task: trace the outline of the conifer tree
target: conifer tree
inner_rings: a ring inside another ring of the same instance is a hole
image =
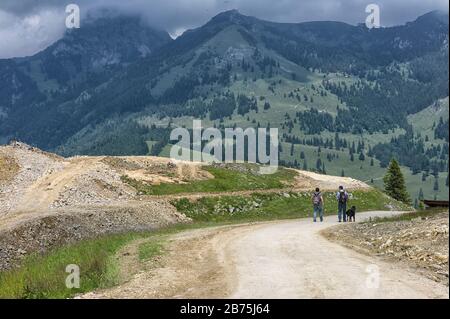
[[[392,159],[389,165],[385,176],[383,180],[386,193],[393,198],[402,202],[410,204],[410,198],[406,188],[405,181],[403,174],[401,171],[399,164],[396,159]]]

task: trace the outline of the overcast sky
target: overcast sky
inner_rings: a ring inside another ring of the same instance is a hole
[[[364,22],[367,15],[364,10],[369,3],[377,3],[381,9],[381,25],[386,26],[397,25],[414,20],[417,16],[433,10],[442,10],[448,12],[448,0],[442,0],[70,0],[0,0],[0,58],[6,58],[31,55],[38,52],[57,40],[63,35],[65,28],[64,22],[66,17],[65,6],[70,3],[78,4],[83,15],[90,11],[101,8],[107,8],[130,14],[139,14],[147,23],[166,30],[173,36],[181,34],[184,30],[202,25],[219,12],[231,9],[238,9],[241,13],[272,21],[283,22],[296,22],[326,20],[342,21],[353,24]]]

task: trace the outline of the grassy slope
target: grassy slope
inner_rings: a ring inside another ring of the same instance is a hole
[[[372,222],[380,223],[385,222],[407,221],[411,221],[411,220],[419,218],[423,218],[425,219],[429,217],[432,217],[436,215],[441,214],[445,212],[443,209],[431,209],[427,210],[421,210],[417,211],[389,217],[375,218]]]
[[[57,249],[43,256],[37,255],[32,255],[27,258],[20,269],[0,273],[0,298],[66,298],[78,293],[89,291],[99,287],[104,287],[114,285],[117,279],[117,269],[113,259],[111,258],[120,247],[129,242],[142,236],[138,234],[124,234],[104,237],[97,239],[83,241],[77,244]],[[66,266],[74,263],[80,267],[80,282],[81,286],[80,289],[67,289],[64,282],[69,274],[65,272]]]
[[[302,193],[268,194],[254,194],[250,196],[236,196],[204,197],[196,201],[190,201],[187,199],[180,199],[173,202],[177,209],[195,221],[200,222],[208,222],[259,221],[279,219],[303,218],[312,216],[312,206],[311,201],[312,193],[306,192]],[[356,205],[358,212],[376,210],[387,210],[389,206],[399,210],[406,210],[410,209],[408,206],[393,200],[377,190],[371,190],[369,191],[356,191],[352,193],[349,205]],[[332,215],[337,213],[337,206],[334,193],[328,192],[323,194],[325,203],[324,210],[326,215]]]
[[[150,185],[125,177],[121,178],[143,194],[150,195],[163,195],[187,193],[222,192],[267,189],[283,188],[285,184],[293,180],[295,172],[281,168],[276,174],[261,175],[250,172],[242,173],[234,170],[215,167],[205,167],[204,169],[214,175],[213,179],[204,180],[191,182],[186,184],[170,184]]]
[[[434,133],[433,124],[439,123],[440,116],[446,121],[449,117],[449,97],[438,101],[436,105],[432,105],[425,109],[415,114],[408,116],[408,121],[413,127],[415,132],[420,133],[423,137],[428,136],[430,140],[428,143],[428,146],[432,144],[443,144],[445,141],[434,139]]]
[[[356,154],[354,162],[350,162],[350,157],[347,151],[339,151],[326,149],[322,148],[320,156],[321,160],[325,163],[327,174],[332,175],[340,176],[343,168],[346,175],[364,181],[380,189],[384,188],[382,179],[386,172],[385,168],[381,168],[378,160],[374,159],[374,166],[370,166],[370,160],[367,156],[365,161],[360,161]],[[433,199],[435,194],[440,199],[449,199],[448,188],[445,184],[446,175],[441,173],[439,177],[439,191],[433,191],[434,181],[434,177],[429,176],[425,182],[421,182],[422,174],[412,175],[411,170],[403,166],[402,170],[406,180],[408,190],[413,200],[418,197],[420,188],[422,188],[426,197]],[[316,162],[319,156],[318,149],[312,146],[294,145],[294,156],[290,157],[290,144],[283,143],[283,153],[280,159],[293,161],[296,158],[303,166],[303,162],[300,158],[300,152],[304,152],[307,160],[308,168],[315,168]],[[335,154],[340,157],[330,162],[327,159],[327,154]],[[374,184],[371,184],[371,179],[374,179]]]

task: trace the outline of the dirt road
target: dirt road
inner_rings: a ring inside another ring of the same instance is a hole
[[[328,241],[319,234],[321,230],[336,224],[335,217],[327,217],[323,223],[314,224],[309,220],[300,220],[231,226],[185,232],[172,237],[166,248],[167,254],[156,263],[149,263],[138,273],[123,285],[104,291],[100,291],[82,296],[84,298],[269,298],[448,298],[448,288],[395,264],[384,262],[377,258],[366,256]],[[373,216],[383,216],[393,214],[384,212],[373,212],[364,214],[364,219]],[[127,252],[128,259],[134,257]],[[361,213],[359,219],[363,218]]]

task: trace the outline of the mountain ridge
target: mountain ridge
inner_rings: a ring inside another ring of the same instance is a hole
[[[102,60],[102,49],[87,56],[81,65],[91,66],[90,61],[103,61],[91,72],[83,73],[85,77],[61,90],[58,83],[23,77],[23,83],[33,89],[22,91],[23,103],[17,102],[14,110],[0,104],[0,142],[15,138],[66,155],[81,154],[126,155],[151,153],[157,155],[168,145],[169,123],[189,127],[188,118],[201,118],[208,125],[223,129],[225,125],[251,127],[275,125],[281,129],[281,142],[296,144],[311,143],[329,148],[332,134],[342,134],[354,141],[366,139],[369,146],[377,146],[381,141],[370,136],[411,131],[407,116],[418,112],[448,95],[448,27],[440,13],[430,12],[405,25],[373,30],[338,22],[275,23],[243,15],[236,11],[228,11],[215,16],[203,26],[187,31],[173,41],[168,35],[149,34],[163,40],[161,45],[156,45],[151,54],[141,55],[135,44],[139,43],[140,24],[134,23],[133,53],[130,60],[118,60],[112,55]],[[421,156],[429,161],[418,170],[430,170],[429,165],[443,167],[442,161],[448,162],[446,154],[435,157],[437,143],[442,148],[442,139],[437,138]],[[10,84],[15,68],[10,60],[0,60],[4,76]],[[14,84],[8,90],[0,89],[2,100],[15,101]],[[123,33],[115,45],[119,48],[126,47],[128,33]],[[77,59],[70,59],[60,75],[75,68]],[[396,153],[381,154],[378,146],[375,156],[381,160]],[[417,145],[420,139],[409,134],[406,139]],[[110,30],[120,29],[120,19],[116,19]],[[283,158],[284,164],[295,165],[294,160]],[[374,156],[366,147],[362,155]]]

